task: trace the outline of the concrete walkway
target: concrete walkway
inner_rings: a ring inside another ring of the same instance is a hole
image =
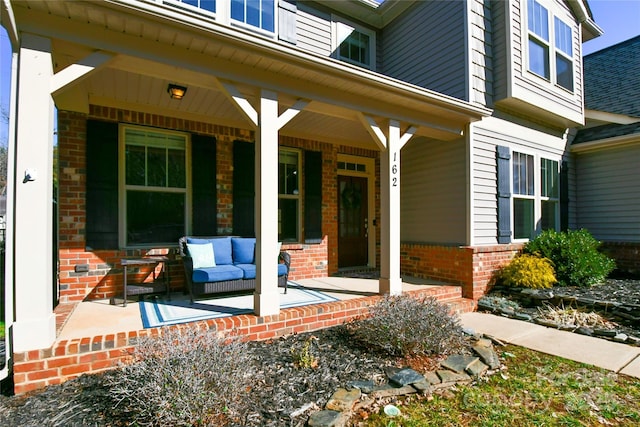
[[[570,332],[562,331],[528,322],[511,319],[487,313],[472,312],[461,315],[461,324],[465,327],[480,333],[494,337],[504,342],[532,349],[541,352],[592,365],[640,379],[640,348],[599,338],[590,337]]]

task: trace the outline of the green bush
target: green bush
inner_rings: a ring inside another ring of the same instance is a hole
[[[134,351],[134,363],[123,365],[108,378],[109,392],[115,403],[115,412],[122,411],[136,425],[173,426],[218,425],[223,424],[223,420],[236,419],[241,416],[248,401],[246,394],[250,388],[252,357],[247,344],[236,339],[217,337],[214,333],[200,331],[194,328],[177,329],[164,329],[160,337],[142,337]]]
[[[598,251],[600,243],[585,229],[564,232],[558,232],[551,230],[546,230],[525,245],[524,252],[538,255],[551,260],[555,268],[556,277],[560,286],[573,286],[586,287],[602,282],[615,267],[615,262],[604,254]]]
[[[464,344],[464,340],[458,318],[450,314],[449,308],[432,297],[421,299],[417,299],[407,295],[399,296],[385,296],[375,305],[370,308],[370,317],[358,320],[349,324],[349,328],[355,339],[368,347],[373,348],[393,356],[425,355],[434,354],[448,354],[460,350]]]
[[[517,256],[507,265],[500,271],[499,278],[502,284],[514,287],[522,287],[536,289],[550,288],[557,282],[552,264],[550,260],[533,255],[527,254],[522,254]]]

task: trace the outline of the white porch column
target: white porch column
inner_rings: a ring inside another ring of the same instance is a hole
[[[49,347],[56,339],[56,325],[53,310],[52,211],[53,185],[52,176],[54,102],[51,96],[51,81],[53,74],[50,39],[23,33],[19,56],[18,75],[19,73],[17,116],[15,141],[10,141],[10,149],[15,150],[15,184],[13,189],[14,211],[14,228],[13,238],[6,250],[13,250],[14,266],[8,265],[8,269],[14,268],[13,273],[14,283],[7,283],[7,287],[15,284],[15,321],[13,327],[14,352],[19,352]]]
[[[277,272],[278,212],[278,103],[277,93],[262,89],[260,102],[259,123],[256,133],[255,164],[256,215],[255,219],[256,243],[256,290],[254,294],[254,312],[260,316],[265,316],[279,313],[279,294],[277,284]]]
[[[277,285],[278,233],[278,169],[279,163],[278,140],[279,130],[297,115],[309,102],[305,100],[299,100],[279,115],[278,97],[276,92],[261,89],[259,112],[254,108],[251,103],[232,83],[218,81],[221,88],[234,103],[239,110],[253,126],[256,131],[255,164],[255,189],[256,193],[255,220],[256,244],[256,289],[254,295],[254,313],[260,316],[279,314],[279,294]]]
[[[409,140],[415,131],[413,127],[401,136],[399,121],[390,120],[389,124],[386,150],[382,150],[381,159],[381,266],[379,285],[379,294],[400,295],[402,292],[402,281],[400,271],[400,152],[405,143]]]

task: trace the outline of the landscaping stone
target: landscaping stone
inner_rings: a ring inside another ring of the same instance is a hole
[[[373,381],[349,381],[347,384],[348,387],[355,388],[359,389],[362,393],[371,393],[375,388],[376,387]]]
[[[391,382],[400,386],[408,385],[417,382],[422,381],[426,378],[422,375],[410,368],[404,368],[400,369],[391,367],[385,369],[386,374]]]
[[[480,359],[478,357],[467,355],[452,355],[442,362],[441,366],[448,369],[460,374],[465,372],[470,364]]]
[[[463,382],[461,383],[472,381],[468,374],[463,373],[459,373],[448,370],[437,370],[436,373],[440,378],[442,383],[454,383]]]
[[[471,363],[467,366],[466,371],[469,375],[475,376],[479,376],[485,372],[489,369],[489,367],[478,359],[476,357],[476,360]]]
[[[623,333],[619,333],[613,337],[613,341],[623,343],[627,340],[628,337],[629,336]]]
[[[360,398],[361,392],[359,389],[355,388],[348,390],[340,388],[336,390],[329,400],[326,405],[326,409],[338,411],[346,411],[351,409],[356,401]]]
[[[405,395],[415,393],[418,391],[411,385],[407,385],[400,387],[394,387],[390,383],[375,390],[371,395],[371,396],[375,398],[379,398],[397,396]]]
[[[337,422],[341,419],[341,412],[332,410],[324,410],[312,413],[307,423],[311,427],[335,427]]]
[[[500,366],[500,362],[498,354],[495,351],[492,346],[487,346],[480,342],[475,344],[472,348],[480,358],[484,364],[488,365],[490,369],[496,369]]]
[[[617,336],[617,331],[612,329],[594,329],[593,331],[594,335],[598,336],[607,337],[613,338],[616,334]]]
[[[587,327],[581,326],[582,327],[578,327],[575,331],[576,333],[587,336],[593,336],[594,334],[592,329]]]

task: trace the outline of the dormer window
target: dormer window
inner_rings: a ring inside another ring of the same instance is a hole
[[[563,88],[573,92],[573,67],[572,34],[571,27],[556,16],[552,16],[547,8],[535,0],[527,0],[528,26],[528,67],[530,71]]]
[[[370,69],[375,69],[375,32],[353,23],[341,20],[337,20],[334,16],[333,29],[333,47],[333,56],[339,60]]]

